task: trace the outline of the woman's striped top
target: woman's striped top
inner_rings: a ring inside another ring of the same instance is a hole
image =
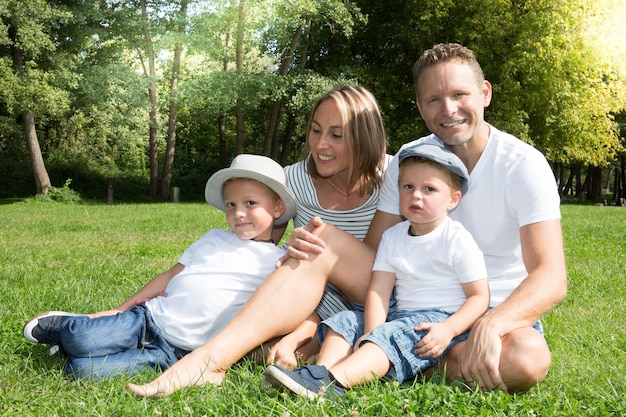
[[[364,239],[371,221],[377,208],[380,196],[380,189],[375,189],[374,193],[368,198],[364,204],[357,208],[349,210],[328,210],[321,207],[318,200],[317,195],[312,179],[307,171],[308,157],[306,159],[285,167],[288,185],[290,189],[294,192],[298,205],[296,216],[294,218],[294,227],[300,227],[306,225],[313,216],[319,216],[324,222],[332,224],[349,233],[360,240]]]

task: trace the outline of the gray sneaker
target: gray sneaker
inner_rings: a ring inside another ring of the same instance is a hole
[[[264,384],[268,384],[275,388],[280,389],[285,388],[294,394],[314,400],[322,401],[326,398],[335,400],[345,397],[345,389],[337,383],[326,367],[317,365],[310,365],[297,368],[291,371],[276,365],[271,365],[266,368],[265,373]]]
[[[60,343],[59,336],[59,331],[65,320],[71,317],[87,316],[83,314],[77,314],[60,311],[49,311],[36,316],[30,319],[25,325],[23,329],[23,334],[26,339],[31,342],[36,343],[50,344],[54,345]]]

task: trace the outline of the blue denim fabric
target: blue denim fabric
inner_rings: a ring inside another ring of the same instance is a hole
[[[451,314],[440,310],[425,310],[421,311],[402,311],[392,312],[388,315],[386,323],[379,325],[363,340],[374,343],[384,351],[392,365],[385,378],[396,378],[400,383],[413,378],[422,371],[437,364],[444,356],[434,359],[420,357],[414,353],[415,345],[427,332],[423,331],[416,332],[414,329],[418,324],[426,322],[443,322]],[[353,346],[364,331],[364,317],[363,313],[352,311],[340,313],[328,320],[324,321],[323,325],[331,328]],[[464,334],[452,340],[444,354],[452,347],[461,340]]]
[[[147,370],[163,370],[174,364],[185,352],[169,345],[163,336],[161,330],[155,325],[149,312],[144,306],[138,306],[119,314],[92,319],[85,317],[73,317],[66,320],[60,330],[61,349],[68,357],[65,370],[74,379],[86,378],[96,380],[116,375],[137,373]]]
[[[430,322],[443,322],[452,314],[436,309],[431,310],[413,311],[400,311],[392,312],[388,315],[386,323],[382,324],[372,331],[364,340],[374,343],[384,351],[392,365],[385,378],[396,378],[400,383],[414,378],[421,372],[439,363],[450,349],[460,342],[467,340],[470,332],[465,332],[458,336],[453,338],[441,357],[433,359],[420,357],[414,353],[415,345],[427,332],[413,330],[419,323]],[[318,338],[321,344],[329,327],[342,336],[352,347],[364,332],[364,313],[357,311],[344,311],[321,323],[317,330]],[[543,336],[543,330],[540,320],[532,326]]]

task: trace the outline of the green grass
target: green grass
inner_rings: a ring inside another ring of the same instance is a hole
[[[263,367],[244,360],[230,370],[223,386],[186,389],[164,399],[138,399],[123,388],[126,382],[148,382],[154,375],[114,378],[97,383],[69,381],[64,375],[61,360],[48,356],[46,347],[28,343],[21,335],[21,327],[29,317],[44,310],[57,309],[79,312],[91,312],[116,306],[157,273],[173,265],[184,249],[211,227],[225,227],[223,215],[205,204],[68,205],[30,202],[0,205],[0,415],[41,416],[246,416],[250,415],[299,416],[391,415],[422,416],[558,416],[565,415],[626,416],[626,287],[626,208],[563,205],[563,224],[570,285],[567,299],[543,319],[553,354],[553,365],[546,380],[526,393],[517,395],[469,390],[456,383],[417,382],[404,384],[377,382],[353,389],[344,402],[316,404],[271,390],[259,390]]]

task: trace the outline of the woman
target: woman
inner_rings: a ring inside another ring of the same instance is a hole
[[[318,343],[312,338],[319,320],[342,310],[362,307],[369,283],[375,250],[357,241],[363,240],[378,203],[380,187],[388,158],[386,154],[386,139],[381,115],[376,101],[372,94],[361,86],[342,86],[332,90],[318,100],[312,112],[303,160],[286,168],[288,183],[298,201],[298,210],[294,223],[295,227],[305,229],[312,225],[319,225],[319,217],[325,222],[315,229],[320,239],[313,244],[324,245],[324,231],[344,230],[349,233],[333,233],[335,246],[353,248],[347,253],[337,256],[335,251],[320,252],[317,246],[311,245],[307,258],[331,257],[318,264],[330,266],[328,270],[311,272],[317,263],[291,257],[270,275],[235,318],[217,335],[202,346],[189,354],[151,383],[140,386],[130,384],[126,387],[139,396],[167,395],[184,386],[200,386],[206,383],[221,384],[228,367],[261,344],[286,334],[271,350],[267,361],[277,361],[287,366],[295,365],[295,349],[300,348],[304,356],[314,353]],[[302,247],[308,244],[303,241],[295,242],[292,237],[289,243]]]
[[[308,138],[304,148],[302,160],[285,168],[289,185],[296,196],[298,208],[294,223],[295,228],[303,227],[314,217],[318,217],[324,222],[336,226],[362,241],[365,236],[378,204],[382,175],[390,157],[386,155],[386,139],[382,120],[375,97],[362,86],[341,86],[328,92],[316,102],[308,122]],[[314,335],[320,319],[325,319],[342,310],[360,308],[348,299],[333,285],[329,284],[317,309],[300,327],[273,346],[271,342],[265,347],[271,347],[266,357],[267,363],[278,363],[286,367],[296,367],[297,357],[308,358],[319,351],[319,344]]]

